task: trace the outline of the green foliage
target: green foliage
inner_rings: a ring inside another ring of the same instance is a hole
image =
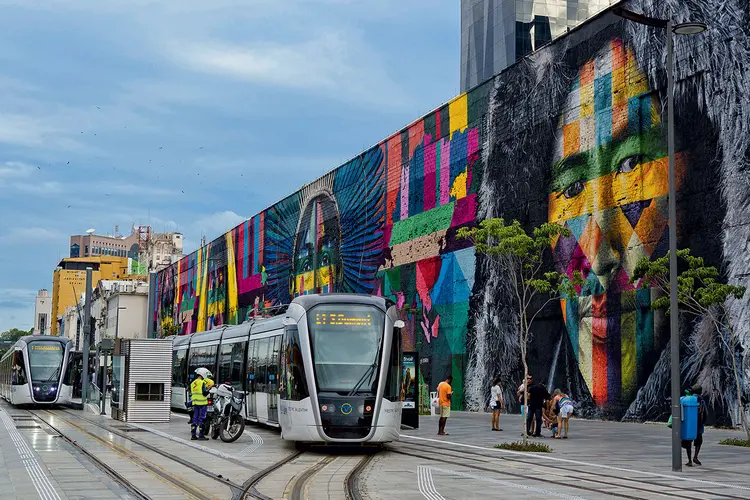
[[[572,234],[569,229],[559,224],[545,223],[535,228],[529,233],[522,227],[519,221],[514,220],[508,225],[503,218],[492,218],[481,221],[478,227],[470,228],[464,227],[459,229],[457,237],[471,240],[474,244],[477,252],[503,260],[511,272],[518,272],[519,285],[532,288],[534,292],[550,295],[554,294],[575,295],[575,285],[583,285],[583,276],[578,272],[571,281],[566,275],[556,272],[541,272],[541,266],[545,250],[550,249],[555,238],[560,237],[568,237]]]
[[[10,341],[14,342],[24,336],[31,335],[33,334],[33,328],[29,329],[28,331],[22,330],[15,328],[13,328],[0,334],[0,340],[5,341]]]
[[[177,325],[173,323],[167,323],[162,326],[161,338],[164,338],[175,335],[179,335],[181,332],[181,328]]]
[[[750,448],[750,439],[729,438],[723,440],[718,443],[721,445],[726,445],[735,446],[746,447]]]
[[[703,258],[690,255],[690,249],[682,249],[677,252],[677,257],[687,264],[687,268],[678,274],[678,303],[689,311],[701,315],[703,310],[715,305],[722,305],[730,298],[741,298],[747,289],[743,286],[735,286],[720,282],[720,273],[716,267],[705,265]],[[664,256],[651,262],[647,257],[642,257],[638,262],[629,282],[633,283],[643,278],[640,287],[645,288],[653,287],[662,289],[666,295],[655,299],[652,303],[652,309],[669,309],[669,294],[670,290],[669,275],[669,260],[670,256],[669,252]]]
[[[534,452],[549,453],[553,450],[547,445],[543,443],[535,442],[520,442],[504,443],[496,444],[494,447],[498,449],[526,452]]]

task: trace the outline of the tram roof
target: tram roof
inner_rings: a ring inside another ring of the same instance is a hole
[[[364,294],[331,293],[333,294],[312,294],[299,296],[293,299],[292,303],[298,304],[304,308],[308,309],[320,304],[339,303],[362,304],[375,306],[384,311],[386,311],[394,303],[388,299],[382,297]]]
[[[18,339],[28,343],[32,342],[45,341],[55,341],[63,344],[67,344],[71,342],[67,337],[58,336],[38,335],[28,335]]]

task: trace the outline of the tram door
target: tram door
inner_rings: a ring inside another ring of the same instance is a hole
[[[269,414],[268,391],[268,367],[270,355],[269,348],[269,342],[273,340],[270,338],[266,338],[258,340],[258,354],[255,374],[256,378],[256,403],[258,419],[264,422],[268,421]]]
[[[249,417],[254,419],[257,418],[256,396],[256,372],[258,353],[258,340],[251,340],[248,347],[247,362],[247,384],[246,406]]]
[[[278,371],[279,353],[281,340],[281,336],[276,336],[269,339],[268,359],[267,370],[268,386],[267,390],[268,406],[268,420],[278,424],[278,405],[279,395],[278,386],[279,388]]]

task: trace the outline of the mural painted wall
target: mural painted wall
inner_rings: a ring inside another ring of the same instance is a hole
[[[509,403],[521,378],[516,320],[505,272],[455,236],[457,229],[487,217],[517,218],[530,227],[549,221],[568,226],[573,236],[553,242],[548,266],[567,273],[582,272],[587,281],[575,294],[540,312],[529,353],[533,373],[551,388],[561,387],[581,403],[584,415],[623,419],[661,418],[668,410],[669,366],[665,315],[649,308],[657,292],[628,282],[639,257],[664,256],[668,241],[664,40],[653,30],[604,14],[437,110],[244,223],[160,273],[157,282],[156,326],[176,324],[184,335],[242,321],[300,294],[334,292],[374,293],[393,299],[407,325],[403,349],[418,351],[423,381],[433,388],[448,372],[454,376],[454,408],[485,409],[491,377],[501,375]],[[730,282],[744,284],[750,269],[750,148],[750,53],[747,12],[738,1],[636,0],[627,7],[660,18],[671,8],[676,20],[703,19],[712,27],[703,35],[676,38],[675,120],[677,131],[678,244],[721,268]],[[746,298],[727,305],[743,341],[732,353],[701,319],[682,315],[684,384],[701,383],[718,420],[738,422],[738,410],[728,377],[732,356],[740,357],[744,375],[750,377],[750,315]]]

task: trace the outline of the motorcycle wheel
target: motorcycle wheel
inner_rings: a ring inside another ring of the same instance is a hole
[[[222,426],[220,436],[221,440],[225,442],[234,442],[244,433],[245,423],[244,418],[240,415],[234,414],[226,418]]]

